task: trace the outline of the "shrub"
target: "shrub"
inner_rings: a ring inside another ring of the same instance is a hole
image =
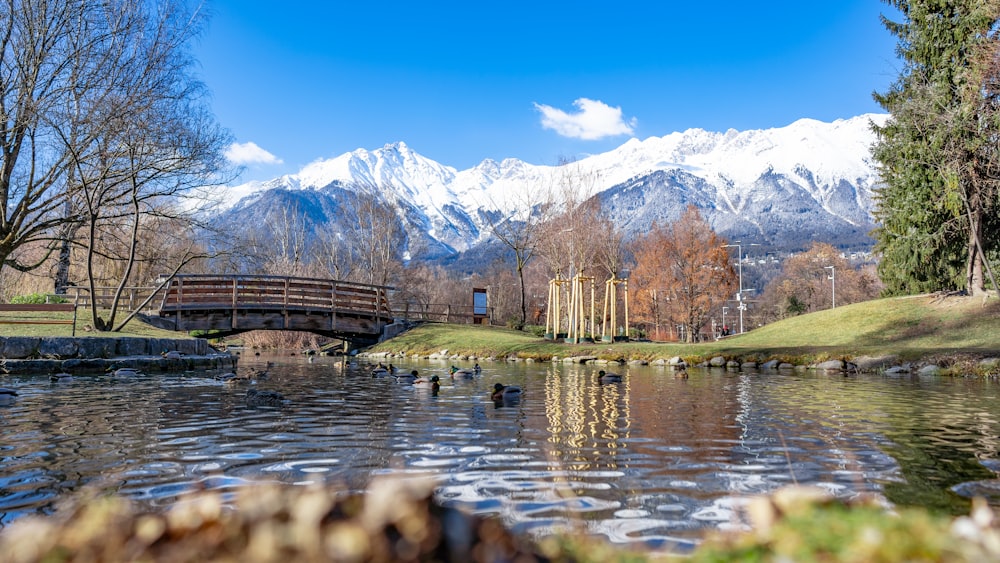
[[[64,303],[68,301],[61,296],[49,295],[41,293],[35,293],[31,294],[11,297],[10,304],[35,304],[58,303]]]
[[[546,328],[544,326],[536,325],[526,325],[523,330],[531,334],[536,337],[540,338],[544,337]]]

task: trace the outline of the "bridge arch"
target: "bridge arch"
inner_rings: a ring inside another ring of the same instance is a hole
[[[255,330],[279,330],[306,331],[359,344],[375,343],[379,340],[385,327],[394,321],[388,297],[390,287],[323,279],[266,275],[230,275],[180,274],[173,277],[164,288],[154,323],[162,328],[179,331],[207,330],[223,337]]]

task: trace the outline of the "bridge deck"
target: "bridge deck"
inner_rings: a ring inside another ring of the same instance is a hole
[[[253,330],[296,330],[313,332],[347,340],[377,340],[384,326],[392,321],[393,316],[389,306],[386,287],[331,280],[280,276],[204,275],[177,275],[165,289],[159,310],[160,319],[173,323],[174,331],[215,330],[222,336]]]

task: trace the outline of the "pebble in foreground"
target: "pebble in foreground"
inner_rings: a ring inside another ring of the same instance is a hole
[[[47,517],[23,517],[0,532],[0,559],[27,563],[47,560],[100,561],[169,561],[173,563],[217,561],[303,562],[334,561],[447,561],[458,562],[543,561],[547,559],[513,536],[499,521],[471,515],[435,502],[432,479],[387,479],[374,481],[367,494],[346,495],[335,487],[258,484],[240,488],[236,492],[200,491],[187,494],[164,513],[144,513],[127,499],[91,493]]]

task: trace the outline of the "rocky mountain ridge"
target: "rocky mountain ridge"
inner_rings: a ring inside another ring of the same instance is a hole
[[[471,169],[458,170],[422,156],[401,141],[371,151],[362,149],[308,165],[298,173],[263,182],[252,182],[232,189],[232,194],[244,194],[219,216],[218,221],[235,227],[266,224],[278,210],[295,207],[312,230],[342,228],[344,201],[349,192],[364,192],[393,206],[407,234],[407,255],[413,259],[444,260],[491,241],[487,214],[510,214],[533,193],[574,183],[583,196],[599,198],[605,210],[628,235],[645,232],[652,223],[674,221],[689,204],[695,205],[716,230],[730,239],[750,240],[776,249],[797,250],[818,239],[848,249],[871,245],[868,233],[874,226],[872,213],[878,177],[869,153],[875,137],[870,124],[885,122],[886,115],[870,114],[828,123],[803,118],[785,127],[765,130],[713,132],[696,129],[643,140],[631,139],[616,149],[559,166],[532,165],[516,159],[486,160]]]

